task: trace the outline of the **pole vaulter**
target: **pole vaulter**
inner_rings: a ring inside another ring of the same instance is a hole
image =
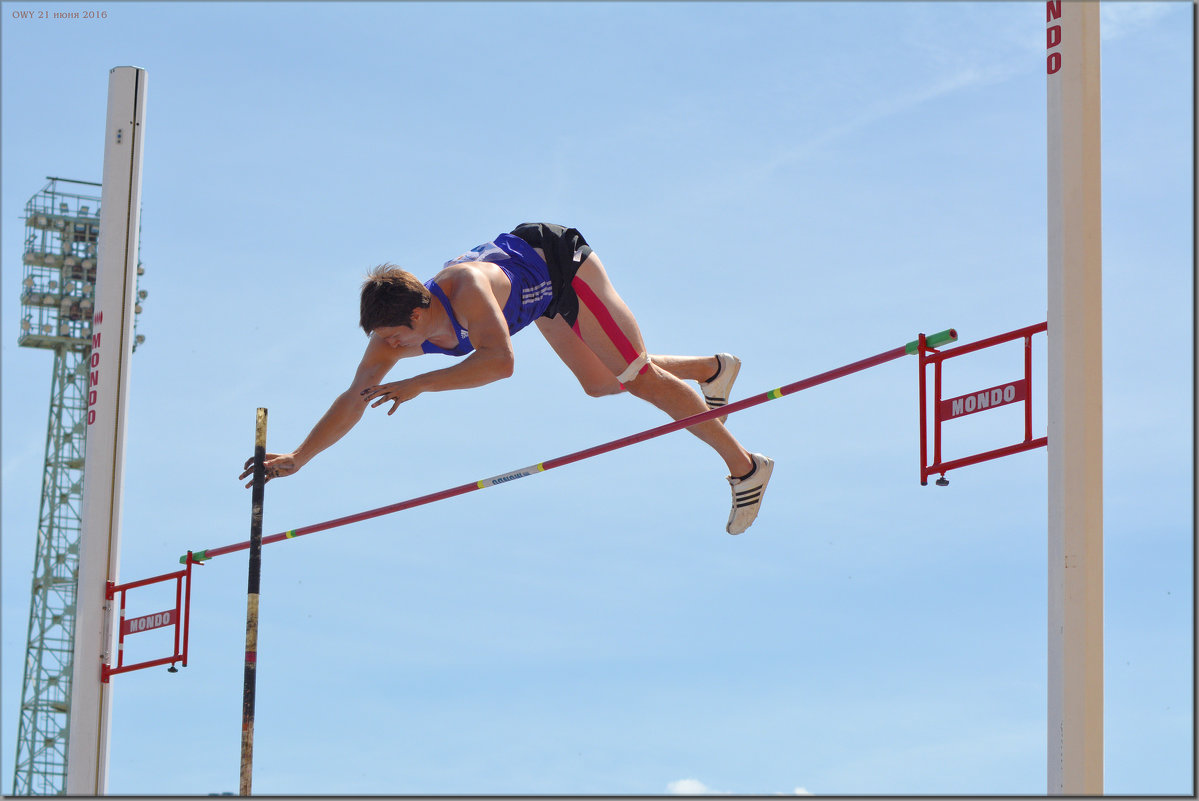
[[[702,422],[756,406],[771,400],[802,391],[899,358],[921,352],[921,340],[919,339],[875,355],[795,382],[760,394],[612,441],[551,459],[523,468],[390,505],[262,537],[261,544],[266,545],[406,510],[515,480],[596,456],[680,430]],[[251,548],[250,540],[238,543],[192,552],[180,557],[180,563],[203,562],[218,556]],[[947,330],[922,338],[926,348],[933,348],[956,341],[958,336],[954,329]]]

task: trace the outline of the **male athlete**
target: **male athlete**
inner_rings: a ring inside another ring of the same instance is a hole
[[[295,452],[265,455],[266,480],[293,474],[317,454],[334,444],[360,420],[369,402],[372,408],[391,402],[387,415],[422,393],[475,387],[512,376],[515,361],[510,336],[533,322],[590,396],[598,397],[626,391],[649,402],[677,420],[726,404],[741,363],[734,356],[688,357],[648,355],[637,322],[612,285],[601,262],[578,230],[547,223],[527,223],[446,263],[433,279],[422,284],[413,275],[388,263],[374,269],[361,289],[360,324],[370,339],[350,387],[337,398]],[[726,530],[731,534],[743,533],[756,518],[774,463],[769,457],[747,452],[723,425],[727,416],[693,425],[687,429],[713,448],[727,464],[733,498]],[[381,382],[399,359],[438,352],[464,358],[452,366],[389,383]],[[698,381],[705,398],[684,383],[683,379]],[[252,474],[253,459],[247,461],[241,479]]]

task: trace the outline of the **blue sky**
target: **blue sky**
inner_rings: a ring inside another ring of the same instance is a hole
[[[132,374],[121,578],[170,572],[181,552],[247,539],[250,497],[236,478],[252,447],[255,407],[268,407],[270,449],[291,450],[350,379],[366,340],[356,328],[357,286],[369,267],[390,260],[428,278],[443,261],[528,219],[578,226],[600,254],[653,352],[741,356],[736,398],[758,393],[953,326],[967,342],[1046,319],[1044,3],[94,3],[104,20],[18,20],[31,3],[2,4],[3,637],[0,786],[11,787],[52,357],[17,345],[23,204],[53,175],[99,181],[108,69],[130,63],[149,70],[141,244],[147,297]],[[742,537],[723,533],[729,495],[720,459],[683,432],[492,490],[266,548],[263,569],[254,789],[263,794],[655,794],[673,792],[861,794],[1041,794],[1046,789],[1046,454],[1040,450],[952,473],[949,489],[919,486],[916,364],[909,358],[729,417],[734,434],[778,463],[759,521]],[[1193,793],[1193,6],[1179,2],[1103,4],[1103,95],[1106,792]],[[380,409],[296,476],[267,487],[267,533],[369,509],[540,461],[663,423],[660,412],[627,396],[591,400],[533,330],[517,335],[515,377],[477,390],[421,396],[389,418]],[[116,677],[109,793],[199,794],[237,790],[246,577],[244,553],[213,559],[194,579],[190,666],[173,676],[160,668]],[[947,395],[992,386],[1019,372],[1019,352],[1008,349],[947,370]],[[1016,419],[998,410],[947,432],[947,448],[993,447],[1019,438]],[[397,377],[447,364],[433,356],[396,367]],[[1044,387],[1043,336],[1033,379]]]

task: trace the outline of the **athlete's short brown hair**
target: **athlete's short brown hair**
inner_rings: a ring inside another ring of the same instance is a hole
[[[362,286],[360,305],[360,325],[368,335],[377,327],[411,326],[412,311],[417,308],[428,308],[431,302],[431,293],[414,275],[393,264],[384,263],[371,270]]]

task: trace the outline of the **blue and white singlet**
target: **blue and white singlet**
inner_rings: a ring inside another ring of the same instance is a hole
[[[444,264],[443,268],[466,262],[487,262],[496,264],[511,281],[511,290],[503,309],[510,336],[525,327],[543,314],[553,298],[552,284],[546,264],[526,241],[505,232],[492,241],[479,246]],[[425,353],[441,353],[456,356],[465,356],[473,350],[467,330],[460,325],[445,293],[431,278],[425,285],[442,303],[456,332],[458,343],[454,349],[446,349],[427,341],[421,345]]]

